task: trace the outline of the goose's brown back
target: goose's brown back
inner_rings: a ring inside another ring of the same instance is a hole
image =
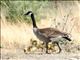
[[[51,37],[64,36],[68,34],[66,33],[65,33],[53,28],[46,28],[42,29],[39,29],[40,32],[46,37]]]

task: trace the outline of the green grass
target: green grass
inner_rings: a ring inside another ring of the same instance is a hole
[[[6,19],[11,22],[17,22],[17,20],[21,21],[22,20],[27,22],[30,23],[31,21],[29,17],[25,17],[24,14],[25,13],[30,10],[34,12],[35,14],[36,17],[37,15],[36,20],[40,20],[40,17],[38,13],[39,12],[43,9],[44,6],[44,8],[48,5],[48,1],[40,1],[42,2],[36,1],[1,1],[1,13],[4,9],[6,12],[4,12]]]

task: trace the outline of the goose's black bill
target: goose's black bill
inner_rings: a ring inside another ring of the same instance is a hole
[[[63,38],[69,40],[67,41],[71,41],[71,39],[67,37],[63,37]]]

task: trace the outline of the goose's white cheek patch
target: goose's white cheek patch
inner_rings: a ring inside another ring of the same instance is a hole
[[[32,13],[29,13],[29,15],[30,17]]]

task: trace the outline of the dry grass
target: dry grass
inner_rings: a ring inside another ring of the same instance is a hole
[[[38,40],[34,35],[32,30],[32,26],[29,25],[23,22],[19,22],[16,24],[12,23],[12,25],[9,21],[8,23],[4,18],[2,18],[1,23],[1,46],[7,48],[22,48],[26,47],[30,45],[30,39],[34,39]],[[47,26],[43,24],[42,24],[41,26]],[[47,20],[46,23],[48,23]],[[4,20],[3,21],[3,19],[4,19]],[[39,23],[40,23],[40,22],[39,21]],[[40,26],[39,25],[39,27],[40,27]]]
[[[53,15],[47,14],[49,12],[45,10],[43,10],[47,13],[43,13],[45,14],[42,16],[47,15],[47,18],[44,20],[42,20],[36,24],[40,27],[38,28],[50,27],[52,25],[53,28],[55,26],[53,25],[57,26],[55,25],[59,26],[56,28],[62,31],[64,31],[62,29],[64,25],[63,24],[64,21],[63,18],[65,19],[67,19],[63,17],[69,14],[66,24],[64,32],[65,32],[69,33],[70,31],[71,30],[71,33],[70,33],[72,36],[72,40],[74,41],[71,41],[75,44],[79,45],[80,43],[80,13],[79,15],[80,11],[80,4],[76,2],[76,5],[78,6],[73,6],[72,8],[72,6],[69,8],[65,8],[65,6],[64,6],[59,3],[58,2],[58,7],[59,7],[57,11],[57,15],[55,17],[53,13]],[[27,24],[23,22],[19,22],[16,24],[12,24],[9,22],[7,22],[4,16],[5,15],[1,15],[1,46],[7,48],[23,48],[29,46],[31,37],[33,39],[39,40],[34,36],[34,35],[32,31],[32,26]],[[56,24],[57,23],[58,23],[58,22],[62,24],[60,25],[58,25]],[[71,7],[71,13],[70,15],[69,11]],[[56,23],[55,23],[55,21],[53,21],[56,17],[56,22]],[[76,10],[77,8],[77,12]],[[71,29],[72,28],[72,31]]]
[[[29,25],[25,23],[22,22],[20,22],[16,24],[12,24],[4,20],[1,20],[1,46],[6,48],[23,48],[26,47],[30,45],[30,40],[32,38],[33,39],[39,40],[34,35],[32,30],[32,26]],[[75,27],[71,33],[72,34],[72,37],[74,40],[73,41],[75,44],[80,44],[80,31],[79,30],[80,30],[79,26],[80,27],[80,25],[78,25],[76,23]],[[40,24],[37,25],[41,28],[41,27],[43,28],[43,27],[46,27],[50,25],[47,25],[40,22],[39,22]],[[50,24],[50,21],[42,21],[42,22],[46,22],[47,24]],[[75,18],[76,20],[78,19]],[[77,25],[77,26],[76,25]]]
[[[12,24],[8,23],[10,22],[2,21],[1,19],[1,43],[2,47],[11,48],[16,48],[14,47],[18,48],[22,48],[24,45],[28,46],[29,44],[29,39],[31,39],[33,35],[32,36],[32,31],[29,27],[29,26],[24,23]]]

